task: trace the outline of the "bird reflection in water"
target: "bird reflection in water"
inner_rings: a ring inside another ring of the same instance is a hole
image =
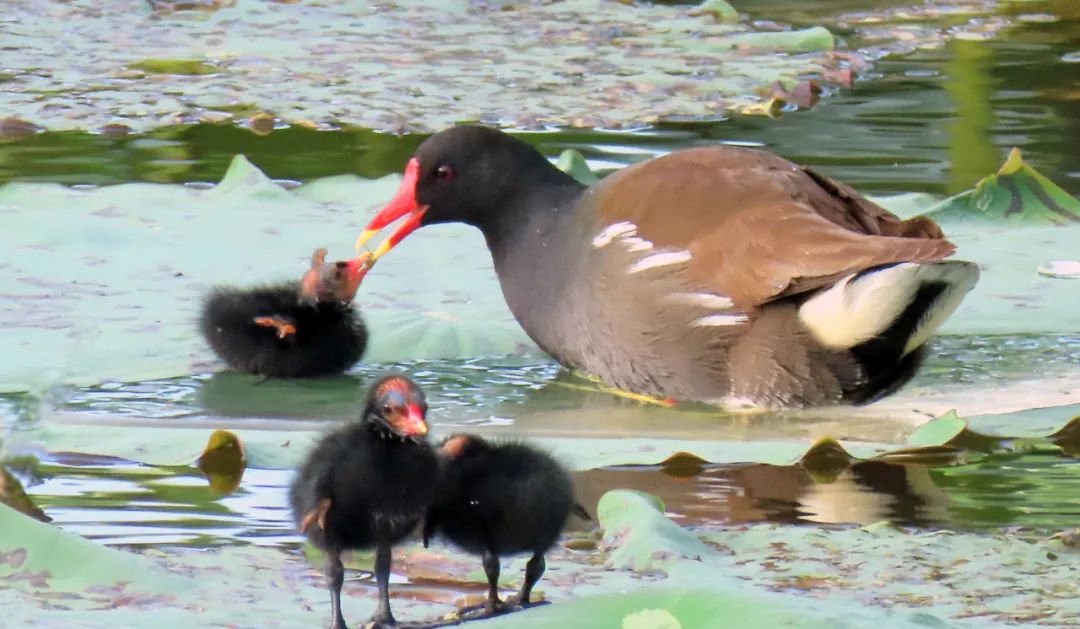
[[[587,505],[594,502],[608,489],[620,487],[633,488],[656,495],[664,501],[667,513],[685,525],[767,522],[865,525],[884,520],[898,525],[937,526],[950,524],[949,496],[934,484],[929,466],[913,464],[902,465],[873,461],[859,462],[828,475],[812,473],[800,465],[782,466],[759,464],[713,465],[690,456],[678,456],[659,466],[625,466],[586,471],[576,475],[575,483],[581,498]]]

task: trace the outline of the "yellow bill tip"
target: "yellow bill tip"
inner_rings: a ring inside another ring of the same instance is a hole
[[[379,259],[384,255],[391,249],[393,245],[388,241],[383,241],[375,251],[371,262],[372,264]]]
[[[378,233],[378,230],[364,230],[360,235],[356,241],[355,246],[357,250],[361,249],[368,241]]]

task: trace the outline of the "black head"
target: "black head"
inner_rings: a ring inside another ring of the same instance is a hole
[[[482,227],[495,214],[506,209],[506,204],[526,181],[534,180],[556,170],[541,153],[527,143],[493,128],[478,126],[458,126],[432,136],[419,147],[414,156],[418,166],[418,174],[414,190],[416,205],[428,208],[421,220],[421,225],[449,222],[462,222]]]
[[[407,165],[403,180],[394,198],[371,220],[357,244],[363,244],[380,230],[403,216],[408,216],[398,229],[382,243],[374,255],[378,259],[419,226],[438,223],[463,222],[478,227],[488,235],[498,226],[522,219],[513,213],[523,211],[523,206],[515,201],[547,186],[564,186],[581,187],[572,178],[556,168],[537,150],[523,141],[491,127],[462,125],[437,133],[423,142]]]
[[[391,375],[382,378],[373,384],[369,389],[362,418],[375,429],[387,436],[394,436],[405,440],[424,441],[428,432],[426,417],[428,406],[423,392],[417,384],[407,377],[400,375]]]

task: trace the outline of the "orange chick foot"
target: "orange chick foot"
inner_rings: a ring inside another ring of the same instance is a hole
[[[274,316],[263,316],[259,317],[255,317],[253,321],[258,326],[273,328],[277,330],[277,338],[284,339],[296,333],[296,327],[292,322],[282,317]]]

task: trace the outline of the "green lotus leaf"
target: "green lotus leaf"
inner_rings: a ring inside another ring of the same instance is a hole
[[[599,181],[599,177],[593,173],[584,157],[579,151],[572,149],[567,149],[561,154],[556,164],[559,169],[574,177],[576,180],[585,185],[593,185]]]
[[[194,586],[193,581],[168,572],[145,558],[99,545],[65,531],[53,525],[40,522],[0,503],[0,528],[4,533],[0,540],[0,581],[5,587],[29,596],[40,590],[72,593],[70,600],[80,602],[83,607],[99,606],[109,600],[140,595],[154,596],[164,601],[166,597],[186,591]]]
[[[144,59],[127,64],[129,68],[145,71],[149,73],[183,75],[194,76],[218,73],[222,71],[219,67],[201,60],[191,59]]]
[[[832,34],[827,28],[817,26],[801,30],[755,33],[748,33],[735,35],[722,39],[717,45],[751,49],[779,51],[786,52],[812,52],[832,50],[835,46],[835,40]]]
[[[985,220],[994,221],[995,225],[1028,224],[1080,225],[1080,201],[1024,162],[1020,150],[1013,147],[1006,161],[997,172],[980,180],[974,189],[949,198],[925,211],[936,219],[945,223],[960,220]]]
[[[948,444],[965,430],[967,426],[965,420],[957,415],[954,410],[945,415],[934,419],[918,427],[908,438],[908,444],[912,446],[935,446]]]
[[[714,16],[717,20],[730,22],[738,20],[738,13],[736,9],[725,0],[703,0],[694,10],[691,14],[706,14]]]

